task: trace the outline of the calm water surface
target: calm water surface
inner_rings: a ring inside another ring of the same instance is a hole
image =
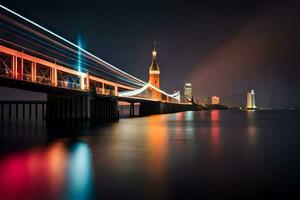
[[[296,199],[300,197],[299,187],[300,183],[300,112],[288,111],[240,112],[236,111],[197,111],[129,119],[122,119],[118,122],[91,128],[73,125],[69,128],[59,128],[41,123],[27,122],[10,123],[1,121],[0,134],[0,199],[135,199],[192,199],[190,197],[206,199],[248,199],[267,198]]]

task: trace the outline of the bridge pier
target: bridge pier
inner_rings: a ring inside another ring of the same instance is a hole
[[[141,102],[139,108],[139,112],[140,116],[143,116],[155,114],[161,114],[161,110],[160,106],[161,102],[152,102],[148,101],[150,102]]]
[[[93,97],[86,95],[58,95],[48,94],[47,98],[46,119],[48,121],[56,121],[79,120],[88,120],[96,122],[115,121],[119,119],[119,116],[117,104],[117,100],[111,98],[101,97],[96,97],[98,96]]]
[[[111,99],[113,98],[97,97],[93,97],[90,102],[90,107],[91,113],[90,120],[97,122],[113,121],[117,121],[119,118],[118,107],[117,100]]]
[[[131,101],[130,105],[129,109],[130,108],[129,112],[129,116],[132,117],[134,117],[135,113],[134,115],[134,103],[132,102]]]
[[[30,120],[32,117],[32,112],[34,111],[35,120],[39,120],[39,115],[43,120],[44,116],[44,107],[46,103],[45,101],[0,101],[0,120],[10,120],[8,121],[14,120],[18,121],[19,119],[26,120]],[[42,106],[42,109],[38,109],[41,108]]]
[[[139,110],[140,116],[143,116],[155,114],[163,114],[179,112],[194,110],[197,110],[197,106],[195,105],[177,104],[173,103],[161,102],[141,102],[140,105]]]
[[[47,120],[51,121],[62,120],[76,120],[89,119],[90,112],[89,111],[89,98],[88,96],[76,95],[56,95],[48,94],[47,97],[46,119]]]

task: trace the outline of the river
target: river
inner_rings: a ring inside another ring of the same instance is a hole
[[[258,111],[252,112],[230,111],[203,111],[193,112],[185,112],[137,118],[126,118],[114,123],[108,123],[95,126],[78,124],[61,127],[47,124],[43,122],[11,122],[5,121],[0,124],[0,200],[10,199],[120,199],[189,199],[193,198],[216,199],[299,198],[300,174],[300,111]]]

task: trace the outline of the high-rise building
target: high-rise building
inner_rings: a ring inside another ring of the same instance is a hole
[[[149,69],[149,83],[153,85],[154,86],[159,89],[160,87],[160,71],[159,67],[157,63],[157,53],[155,43],[154,41],[154,44],[152,52],[152,62]],[[161,99],[161,95],[158,91],[154,90],[152,90],[152,98],[160,100]]]
[[[247,109],[255,109],[256,107],[255,98],[255,94],[253,88],[250,93],[249,91],[247,94]]]
[[[192,99],[192,87],[191,83],[186,83],[184,87],[184,95],[188,101],[191,101]]]
[[[214,96],[212,97],[211,98],[211,104],[215,105],[220,103],[220,98],[218,96]]]

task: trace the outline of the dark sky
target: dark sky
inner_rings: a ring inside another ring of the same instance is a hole
[[[120,1],[83,1],[55,0],[51,1],[29,0],[3,0],[2,4],[39,23],[75,42],[79,35],[83,40],[87,49],[106,61],[143,80],[148,81],[148,69],[151,59],[152,40],[157,41],[162,89],[171,92],[175,89],[182,89],[185,82],[192,82],[194,96],[201,100],[205,97],[215,95],[220,96],[222,102],[234,105],[244,105],[247,90],[254,89],[257,95],[257,105],[264,107],[285,107],[300,106],[300,72],[299,68],[300,60],[299,42],[300,30],[300,3],[289,1],[280,1],[236,0],[218,1],[214,0],[206,1]]]

